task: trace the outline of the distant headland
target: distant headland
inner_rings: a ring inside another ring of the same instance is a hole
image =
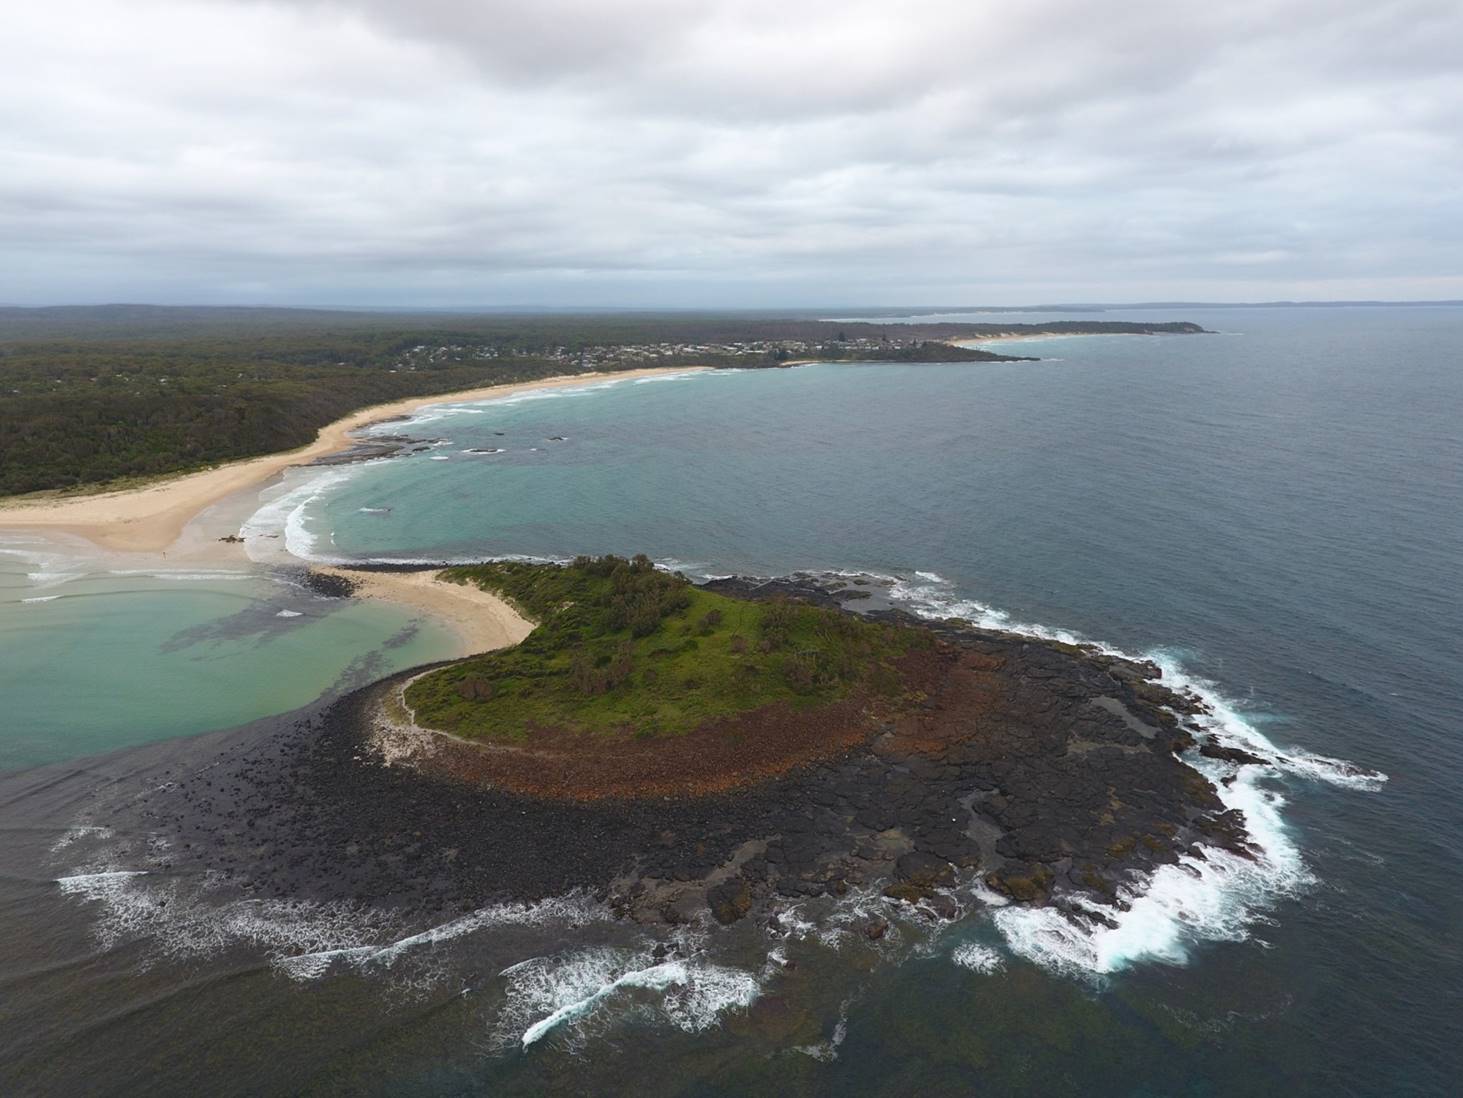
[[[726,313],[457,314],[116,305],[88,307],[0,308],[0,497],[59,491],[125,490],[163,477],[217,468],[220,464],[307,448],[324,432],[366,409],[395,403],[464,396],[495,386],[669,368],[775,367],[812,361],[929,362],[1020,362],[1026,357],[955,344],[1046,334],[1195,334],[1204,330],[1192,322],[1060,321],[1037,324],[895,324]]]

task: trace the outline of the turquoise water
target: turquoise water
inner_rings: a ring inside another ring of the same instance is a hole
[[[234,725],[304,705],[324,693],[453,653],[456,641],[440,627],[392,606],[319,599],[267,571],[245,567],[121,568],[79,550],[66,553],[17,534],[0,542],[0,594],[0,666],[3,670],[4,715],[0,719],[0,772]]]
[[[1463,587],[1463,309],[1184,310],[1219,336],[1074,338],[1027,344],[1042,364],[821,366],[606,385],[432,412],[410,429],[440,441],[427,453],[290,479],[245,526],[256,556],[281,539],[305,557],[404,560],[641,551],[697,574],[857,568],[886,576],[909,608],[1086,637],[1154,657],[1208,691],[1226,734],[1261,748],[1281,765],[1230,790],[1266,843],[1266,858],[1245,878],[1168,878],[1107,934],[1063,940],[1031,918],[980,916],[935,935],[907,934],[881,953],[857,942],[787,941],[796,968],[784,972],[748,943],[693,994],[620,982],[642,962],[604,947],[595,926],[549,919],[533,933],[491,919],[412,941],[421,967],[282,974],[279,942],[370,941],[359,912],[294,913],[204,948],[197,928],[138,914],[142,893],[96,891],[86,903],[34,889],[10,904],[17,930],[59,919],[116,929],[86,960],[116,1022],[65,1048],[140,1085],[167,1051],[149,1033],[191,1042],[243,1092],[744,1094],[1449,1094],[1459,1075],[1457,988],[1462,986],[1463,761]],[[203,580],[183,599],[150,587],[131,625],[101,614],[53,634],[30,614],[66,603],[5,605],[5,639],[9,656],[49,642],[87,682],[106,647],[84,629],[113,630],[113,654],[135,633],[147,683],[238,667],[225,695],[289,670],[291,652],[315,661],[348,610],[274,636],[234,608],[274,609],[277,596]],[[45,694],[53,710],[115,714],[113,727],[144,727],[145,689],[104,702],[59,684]],[[777,1006],[754,1032],[725,1003],[742,976]],[[6,976],[42,1017],[69,993],[21,970]],[[526,1050],[520,1036],[559,1009],[565,1020]]]

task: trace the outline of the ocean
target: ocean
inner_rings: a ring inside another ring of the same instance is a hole
[[[1217,335],[1067,337],[1018,344],[1041,363],[826,365],[616,381],[434,409],[383,429],[433,439],[430,450],[345,468],[295,470],[267,492],[242,529],[253,565],[231,574],[135,574],[9,537],[0,556],[1,820],[10,838],[0,868],[0,1079],[12,1093],[749,1094],[1449,1094],[1461,1073],[1463,720],[1463,308],[1182,309]],[[506,555],[553,559],[599,552],[642,553],[693,576],[857,571],[879,579],[909,610],[1104,644],[1149,658],[1205,693],[1225,734],[1278,761],[1228,790],[1267,850],[1253,871],[1157,877],[1113,929],[1080,934],[1044,915],[980,908],[952,926],[901,925],[886,943],[860,940],[847,913],[826,913],[774,942],[745,927],[726,945],[689,944],[694,961],[662,960],[582,897],[430,927],[385,926],[369,910],[247,907],[209,894],[206,883],[137,875],[146,836],[112,834],[81,806],[171,758],[200,761],[244,733],[184,736],[254,721],[447,651],[447,638],[397,609],[319,601],[278,570],[291,559],[439,562]]]

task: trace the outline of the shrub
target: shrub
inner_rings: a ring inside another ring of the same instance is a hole
[[[608,669],[611,686],[616,685],[629,677],[633,669],[633,647],[630,641],[622,641],[611,660]]]
[[[806,693],[812,690],[819,680],[820,676],[819,653],[811,650],[804,650],[794,654],[787,659],[784,665],[784,678],[788,685],[797,693]]]
[[[457,688],[459,693],[465,700],[476,701],[486,701],[491,699],[493,695],[493,688],[491,683],[480,675],[470,674],[460,681]]]

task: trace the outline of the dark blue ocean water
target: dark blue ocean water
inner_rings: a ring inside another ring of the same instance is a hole
[[[1255,989],[1227,1003],[1213,1063],[1194,1067],[1195,1092],[1226,1090],[1223,1049],[1246,1045],[1244,1079],[1258,1071],[1370,1093],[1441,1090],[1463,1022],[1463,865],[1463,641],[1463,310],[1447,308],[1185,311],[1220,335],[1188,338],[1086,337],[1017,345],[1047,361],[1003,366],[836,365],[619,386],[583,397],[528,401],[430,425],[454,443],[422,478],[422,458],[361,478],[331,501],[324,517],[343,556],[643,551],[712,572],[850,568],[947,581],[920,587],[955,604],[968,600],[1134,651],[1165,650],[1220,687],[1271,740],[1378,769],[1391,777],[1377,793],[1288,778],[1286,818],[1319,884],[1276,910],[1259,944],[1202,950],[1187,970],[1146,972],[1131,980],[1221,985],[1245,970]],[[917,1066],[855,1051],[871,1036],[855,1013],[836,1075],[848,1086],[883,1076],[896,1088],[921,1077]],[[458,449],[498,445],[508,452],[490,457],[460,455]]]
[[[1169,668],[1209,682],[1243,724],[1295,762],[1259,786],[1297,865],[1229,910],[1199,892],[1125,933],[1179,934],[1167,943],[1109,942],[1106,963],[1085,972],[1028,950],[980,920],[889,963],[854,949],[810,951],[762,992],[785,1002],[786,1035],[740,1027],[733,1013],[694,1033],[635,1014],[504,1053],[450,978],[415,999],[355,975],[300,982],[258,971],[226,993],[195,958],[175,978],[201,1009],[228,1003],[276,1052],[232,1087],[289,1093],[287,1068],[316,1047],[320,1090],[408,1093],[971,1094],[1449,1094],[1463,1069],[1463,864],[1463,644],[1463,308],[1223,309],[1177,313],[1222,333],[1202,337],[1080,337],[1018,345],[1044,362],[1002,365],[831,365],[631,383],[438,412],[412,429],[442,439],[432,452],[367,466],[327,488],[292,482],[255,531],[283,530],[293,548],[322,557],[416,559],[641,551],[701,574],[854,568],[897,578],[901,594],[927,611],[1038,625],[1163,658]],[[265,1018],[312,1018],[308,1043]],[[1387,781],[1349,781],[1336,759],[1388,775]],[[953,964],[954,948],[973,942],[990,951]]]

